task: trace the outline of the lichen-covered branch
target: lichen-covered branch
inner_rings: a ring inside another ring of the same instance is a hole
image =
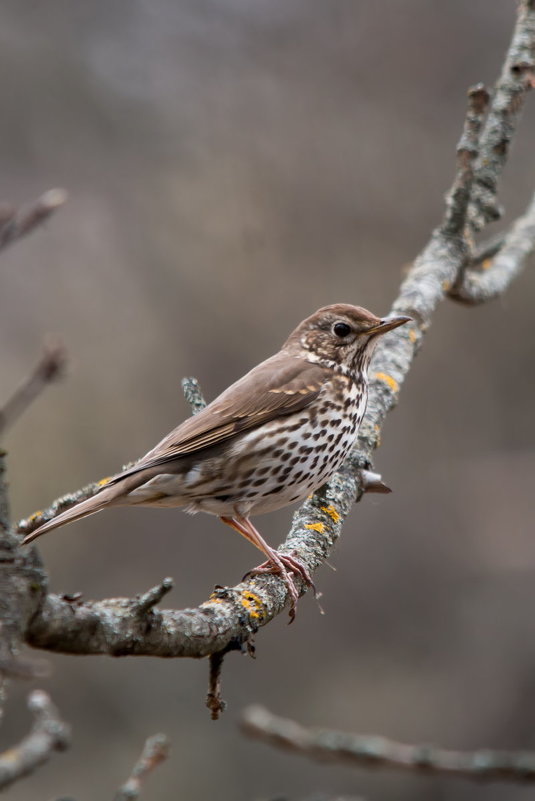
[[[182,389],[186,400],[190,406],[191,410],[194,415],[200,411],[206,406],[206,402],[203,396],[199,383],[195,377],[187,377],[182,379]]]
[[[500,218],[503,214],[497,199],[497,189],[498,181],[509,154],[509,150],[524,104],[527,93],[535,84],[535,0],[519,0],[516,26],[504,62],[501,74],[495,86],[488,116],[481,136],[479,152],[475,165],[475,183],[472,194],[469,212],[469,221],[473,231],[481,231],[488,223]]]
[[[56,188],[47,191],[35,201],[26,207],[19,209],[6,205],[0,206],[0,250],[6,247],[29,233],[44,222],[61,206],[66,202],[67,196],[65,190]]]
[[[340,534],[343,523],[353,506],[371,486],[365,478],[372,470],[372,458],[386,414],[395,406],[403,383],[439,303],[461,279],[472,258],[471,231],[494,217],[495,191],[524,98],[531,84],[529,61],[535,45],[533,0],[520,0],[517,23],[504,68],[487,112],[487,95],[480,85],[470,91],[466,121],[457,154],[457,171],[442,220],[408,274],[393,305],[391,312],[410,316],[414,322],[383,337],[372,363],[368,408],[353,452],[341,470],[295,514],[288,538],[279,550],[294,553],[311,573],[325,560]],[[196,608],[178,611],[149,608],[145,614],[135,614],[135,600],[119,599],[74,604],[51,594],[38,603],[27,630],[27,641],[36,647],[73,653],[143,654],[200,657],[243,645],[260,625],[264,625],[283,609],[287,600],[285,586],[277,576],[264,575],[251,577],[232,588],[218,588],[208,601]],[[61,509],[87,496],[78,492],[59,500],[52,509],[20,523],[18,529],[27,533]],[[522,253],[526,254],[535,234],[528,225],[522,229]],[[305,590],[295,578],[301,593]]]
[[[278,748],[305,756],[314,760],[352,764],[359,767],[370,768],[383,767],[435,775],[451,775],[473,780],[503,780],[520,782],[535,781],[535,752],[514,752],[483,750],[465,752],[442,749],[433,745],[412,745],[396,742],[380,736],[348,733],[336,731],[307,728],[291,720],[276,716],[260,706],[253,706],[244,710],[242,717],[242,729],[244,733]]]
[[[64,750],[68,747],[70,739],[70,731],[68,725],[63,722],[48,695],[39,689],[31,693],[28,699],[28,706],[34,717],[34,721],[31,733],[17,745],[0,754],[0,789],[4,789],[31,772],[50,759],[54,752]]]
[[[487,250],[488,256],[478,259],[480,265],[479,269],[467,269],[462,275],[460,280],[450,293],[451,299],[470,305],[481,304],[502,295],[517,275],[524,267],[527,259],[535,250],[535,194],[525,213],[513,223],[509,232],[494,247],[492,242]]]

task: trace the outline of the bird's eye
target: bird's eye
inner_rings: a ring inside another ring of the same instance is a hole
[[[348,324],[341,322],[336,322],[333,327],[333,332],[337,337],[342,338],[347,337],[351,330],[350,326]]]

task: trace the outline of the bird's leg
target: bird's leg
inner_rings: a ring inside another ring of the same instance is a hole
[[[294,583],[288,571],[294,572],[301,577],[304,582],[316,592],[311,576],[303,564],[294,557],[281,554],[269,546],[248,518],[236,514],[232,517],[222,516],[220,519],[239,533],[267,556],[267,562],[252,570],[248,573],[253,575],[267,572],[279,574],[285,583],[289,593],[291,602],[290,613],[291,620],[293,621],[298,599],[298,594]]]

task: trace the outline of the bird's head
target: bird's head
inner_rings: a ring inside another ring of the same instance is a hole
[[[344,304],[335,304],[321,308],[301,323],[292,333],[284,345],[285,349],[301,355],[309,361],[340,368],[353,372],[365,372],[376,344],[381,335],[412,320],[405,316],[378,317],[361,307]]]

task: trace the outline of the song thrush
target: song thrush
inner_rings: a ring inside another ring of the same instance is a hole
[[[255,570],[277,572],[286,584],[291,602],[290,616],[294,616],[298,594],[289,571],[300,575],[310,586],[312,582],[307,570],[296,558],[278,553],[267,544],[249,519],[253,515],[271,511],[302,500],[327,481],[343,462],[353,444],[366,407],[369,363],[378,336],[411,320],[407,317],[380,318],[360,307],[344,304],[323,307],[298,325],[278,353],[255,367],[197,414],[178,426],[133,466],[107,480],[99,492],[37,528],[24,539],[25,544],[55,528],[97,512],[109,506],[130,505],[183,508],[188,513],[205,512],[216,515],[264,553],[268,561]]]

